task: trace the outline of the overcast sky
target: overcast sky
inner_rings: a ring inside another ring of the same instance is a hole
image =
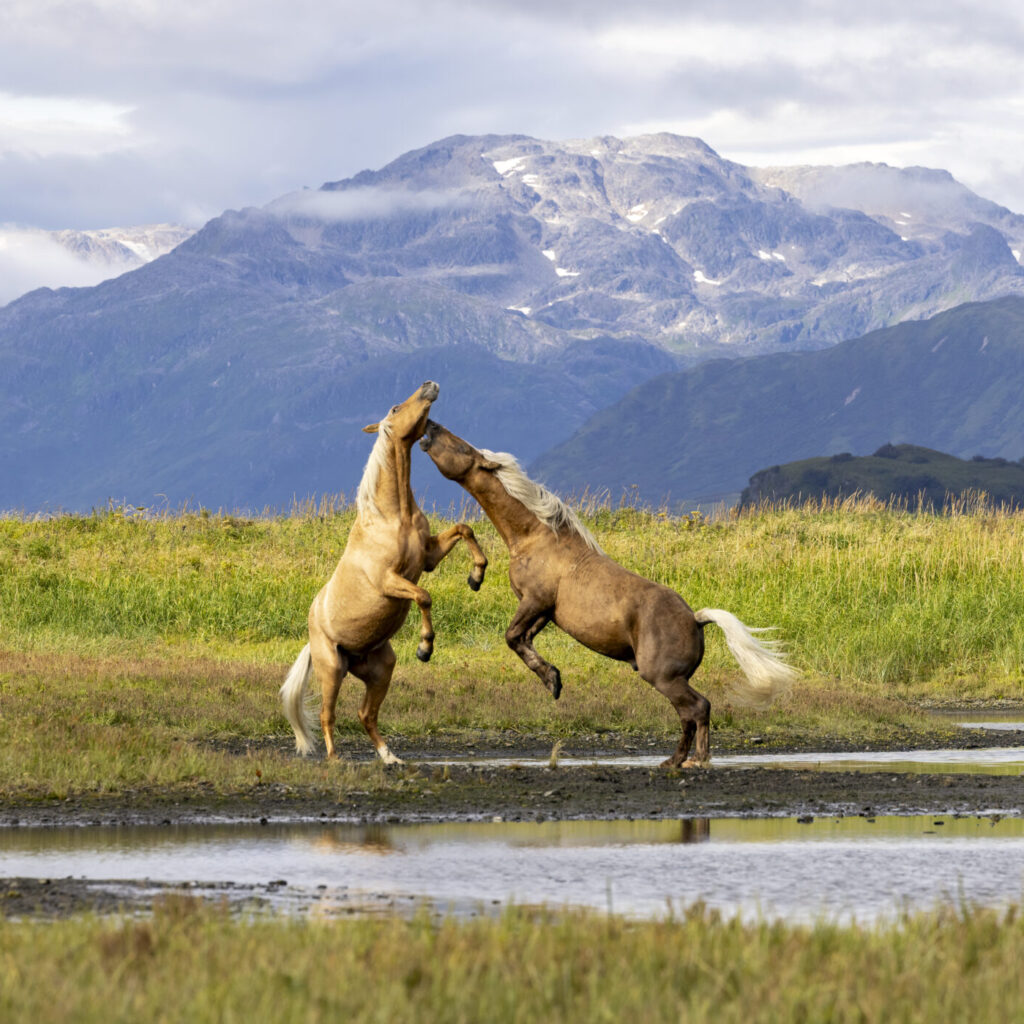
[[[511,0],[410,2],[323,0],[0,0],[0,226],[92,228],[167,222],[197,225],[227,208],[264,204],[280,194],[382,166],[402,153],[453,133],[522,133],[553,140],[665,130],[698,136],[724,156],[748,164],[881,162],[946,168],[973,190],[1024,213],[1024,8],[998,0],[840,0],[702,0]]]

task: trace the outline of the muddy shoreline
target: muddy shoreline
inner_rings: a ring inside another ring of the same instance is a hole
[[[848,771],[746,766],[678,769],[550,763],[553,743],[549,738],[498,733],[467,740],[463,737],[395,738],[406,764],[387,769],[392,781],[383,791],[348,791],[322,784],[298,787],[272,783],[254,785],[244,791],[218,794],[210,784],[171,788],[141,787],[114,794],[87,794],[65,799],[13,798],[0,803],[0,828],[20,827],[170,825],[225,822],[338,820],[349,823],[404,823],[454,821],[650,818],[738,815],[748,816],[949,813],[1024,813],[1024,776],[1006,775]],[[871,749],[912,750],[946,748],[1024,747],[1024,731],[955,730],[940,735],[908,736]],[[559,747],[558,758],[668,754],[670,747],[662,737],[602,735],[567,741]],[[756,736],[714,745],[714,754],[800,753],[810,749],[824,753],[851,751],[844,744],[775,743]],[[357,737],[339,742],[340,756],[353,761],[374,762],[364,739]],[[217,743],[241,754],[259,751],[258,744]],[[285,739],[263,743],[262,749],[287,749]],[[506,764],[490,766],[486,761],[499,758]]]
[[[793,816],[798,818],[927,814],[984,815],[1024,815],[1024,777],[1017,775],[838,771],[750,766],[679,770],[593,765],[549,766],[552,743],[548,738],[496,735],[467,741],[438,737],[396,742],[408,764],[388,769],[394,780],[384,791],[374,792],[267,784],[225,795],[199,785],[186,790],[136,789],[118,795],[89,795],[60,800],[9,800],[0,806],[0,829],[73,826],[165,826],[225,822],[260,824],[302,822],[389,823],[697,818],[727,816]],[[63,916],[80,911],[146,911],[178,888],[114,880],[0,878],[0,916]],[[604,754],[660,754],[666,751],[664,738],[599,736],[565,743],[560,755],[582,757]],[[942,745],[967,748],[1024,746],[1024,731],[993,733],[962,729],[942,738]],[[799,743],[784,748],[752,736],[739,743],[718,743],[715,752],[797,751]],[[889,749],[935,748],[938,737],[911,737]],[[469,757],[509,759],[512,765],[428,763]],[[342,756],[369,761],[364,742],[353,740],[342,745]],[[238,896],[256,907],[266,902],[267,894],[255,891]],[[202,899],[202,880],[192,880],[186,891]],[[544,766],[515,764],[516,759],[544,759]]]

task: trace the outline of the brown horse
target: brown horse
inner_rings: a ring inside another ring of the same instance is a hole
[[[510,584],[520,603],[506,633],[507,644],[558,699],[561,689],[560,671],[542,658],[532,645],[535,637],[551,621],[591,650],[628,664],[673,704],[683,728],[676,751],[663,763],[666,767],[708,762],[710,702],[688,685],[704,654],[703,627],[712,621],[723,629],[728,646],[745,674],[745,682],[736,684],[737,696],[751,703],[766,704],[796,676],[771,643],[760,641],[731,613],[715,609],[692,610],[675,591],[628,571],[606,556],[572,510],[553,494],[527,477],[511,455],[476,449],[431,420],[420,443],[445,477],[455,481],[475,497],[510,549]],[[695,760],[687,759],[695,735]]]
[[[413,600],[420,608],[422,619],[417,658],[426,662],[432,654],[434,637],[430,594],[416,583],[423,572],[431,572],[461,538],[465,540],[475,562],[468,581],[473,590],[479,589],[488,563],[470,527],[461,523],[433,537],[427,520],[417,505],[410,486],[410,449],[423,434],[432,403],[440,392],[437,384],[429,380],[379,422],[363,429],[378,436],[357,491],[357,517],[336,570],[312,602],[308,618],[309,641],[296,660],[280,690],[283,707],[296,735],[296,749],[304,755],[312,750],[313,719],[305,713],[304,696],[311,676],[314,672],[323,694],[319,717],[328,757],[334,756],[333,731],[337,698],[344,675],[350,673],[366,684],[365,696],[357,715],[384,763],[400,763],[377,731],[377,715],[389,688],[396,658],[389,640],[404,623]]]

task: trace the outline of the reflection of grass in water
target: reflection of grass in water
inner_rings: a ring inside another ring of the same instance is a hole
[[[32,922],[0,923],[0,956],[9,982],[0,989],[0,1012],[9,1020],[172,1020],[518,1021],[563,1020],[596,1021],[862,1021],[1015,1020],[1024,995],[1024,914],[949,909],[863,929],[824,923],[805,926],[725,921],[698,906],[666,922],[631,922],[609,915],[522,909],[494,918],[292,920],[262,916],[242,921],[190,897],[174,896],[158,901],[152,918],[118,919],[82,917],[39,927]]]
[[[200,750],[194,742],[212,737],[259,738],[288,734],[275,697],[284,672],[301,647],[308,604],[333,569],[353,520],[352,509],[327,501],[286,515],[250,519],[197,512],[155,515],[126,508],[46,520],[0,518],[0,779],[53,787],[123,788],[141,782],[227,775],[257,770]],[[760,734],[766,743],[831,736],[850,742],[896,742],[909,731],[933,728],[905,702],[1024,696],[1020,677],[1024,657],[1024,517],[975,506],[949,515],[918,514],[863,499],[838,505],[767,509],[739,516],[673,518],[650,510],[586,503],[580,509],[606,551],[625,566],[676,589],[694,606],[727,607],[752,626],[775,625],[805,678],[768,714],[731,707],[725,686],[737,670],[717,630],[708,628],[708,653],[694,683],[711,697],[717,738]],[[594,655],[550,625],[537,645],[561,669],[566,688],[557,704],[505,646],[503,635],[516,604],[507,583],[507,552],[486,520],[473,524],[492,561],[484,588],[475,595],[464,583],[470,560],[461,546],[424,582],[433,593],[437,653],[426,667],[413,659],[419,616],[412,615],[395,640],[400,665],[381,719],[386,733],[506,729],[563,737],[612,730],[669,737],[678,727],[669,706],[627,668]],[[342,688],[339,729],[360,734],[354,713],[363,687],[353,680]],[[271,774],[293,771],[284,761]]]

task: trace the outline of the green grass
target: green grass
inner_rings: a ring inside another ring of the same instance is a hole
[[[1023,996],[1024,920],[1014,913],[940,911],[870,928],[725,921],[698,907],[677,920],[638,923],[594,914],[511,911],[496,920],[414,919],[285,920],[261,917],[242,923],[183,896],[158,902],[153,918],[142,920],[80,918],[41,925],[0,921],[0,1018],[6,1020],[147,1021],[315,1021],[404,1022],[647,1021],[716,1020],[723,1024],[768,1021],[915,1021],[968,1020],[981,1024],[1018,1020]]]
[[[767,509],[726,520],[678,519],[631,509],[592,509],[587,520],[609,554],[628,568],[675,588],[694,607],[725,607],[752,625],[774,625],[806,675],[918,698],[1011,697],[1024,693],[1024,516],[984,509],[953,516],[910,512],[868,500],[833,505]],[[123,511],[43,520],[0,519],[0,645],[9,650],[142,657],[192,656],[279,666],[291,661],[303,641],[308,604],[336,564],[352,521],[351,509],[305,512],[255,521],[199,513],[152,517]],[[507,553],[487,521],[474,524],[491,560],[488,580],[479,595],[464,586],[469,559],[460,547],[424,582],[434,594],[439,664],[480,666],[488,674],[499,664],[520,670],[505,648],[502,635],[516,605],[507,583]],[[617,673],[619,668],[583,651],[552,627],[540,636],[540,645],[587,675]],[[733,670],[723,644],[711,641],[706,669]],[[397,639],[403,663],[414,645],[417,623],[410,620]]]
[[[130,509],[44,519],[0,518],[0,787],[37,792],[120,789],[149,781],[171,785],[198,774],[234,787],[252,767],[210,750],[212,738],[259,739],[290,734],[277,704],[277,687],[303,643],[307,606],[340,557],[354,512],[325,503],[283,516],[247,520],[202,512],[156,515]],[[953,515],[918,513],[868,501],[770,508],[711,521],[695,514],[681,519],[632,508],[586,507],[583,515],[608,553],[627,567],[676,589],[694,607],[726,607],[752,626],[774,625],[804,677],[792,693],[765,714],[732,707],[725,688],[737,670],[717,630],[708,629],[708,654],[693,683],[713,700],[713,727],[720,738],[754,731],[793,741],[828,735],[859,743],[884,742],[900,730],[929,728],[917,705],[968,700],[1024,700],[1024,516],[978,507]],[[678,728],[670,706],[625,666],[597,657],[550,626],[538,639],[538,648],[561,669],[566,689],[557,704],[504,644],[503,633],[516,605],[507,583],[507,553],[489,522],[474,524],[492,564],[479,594],[466,587],[469,554],[459,546],[425,583],[434,597],[435,656],[428,666],[414,660],[419,616],[412,615],[395,640],[400,663],[381,720],[385,734],[504,729],[563,737],[606,730],[669,736]],[[359,734],[354,712],[363,688],[353,680],[342,690],[338,728]],[[283,758],[268,769],[284,778],[307,769]]]

